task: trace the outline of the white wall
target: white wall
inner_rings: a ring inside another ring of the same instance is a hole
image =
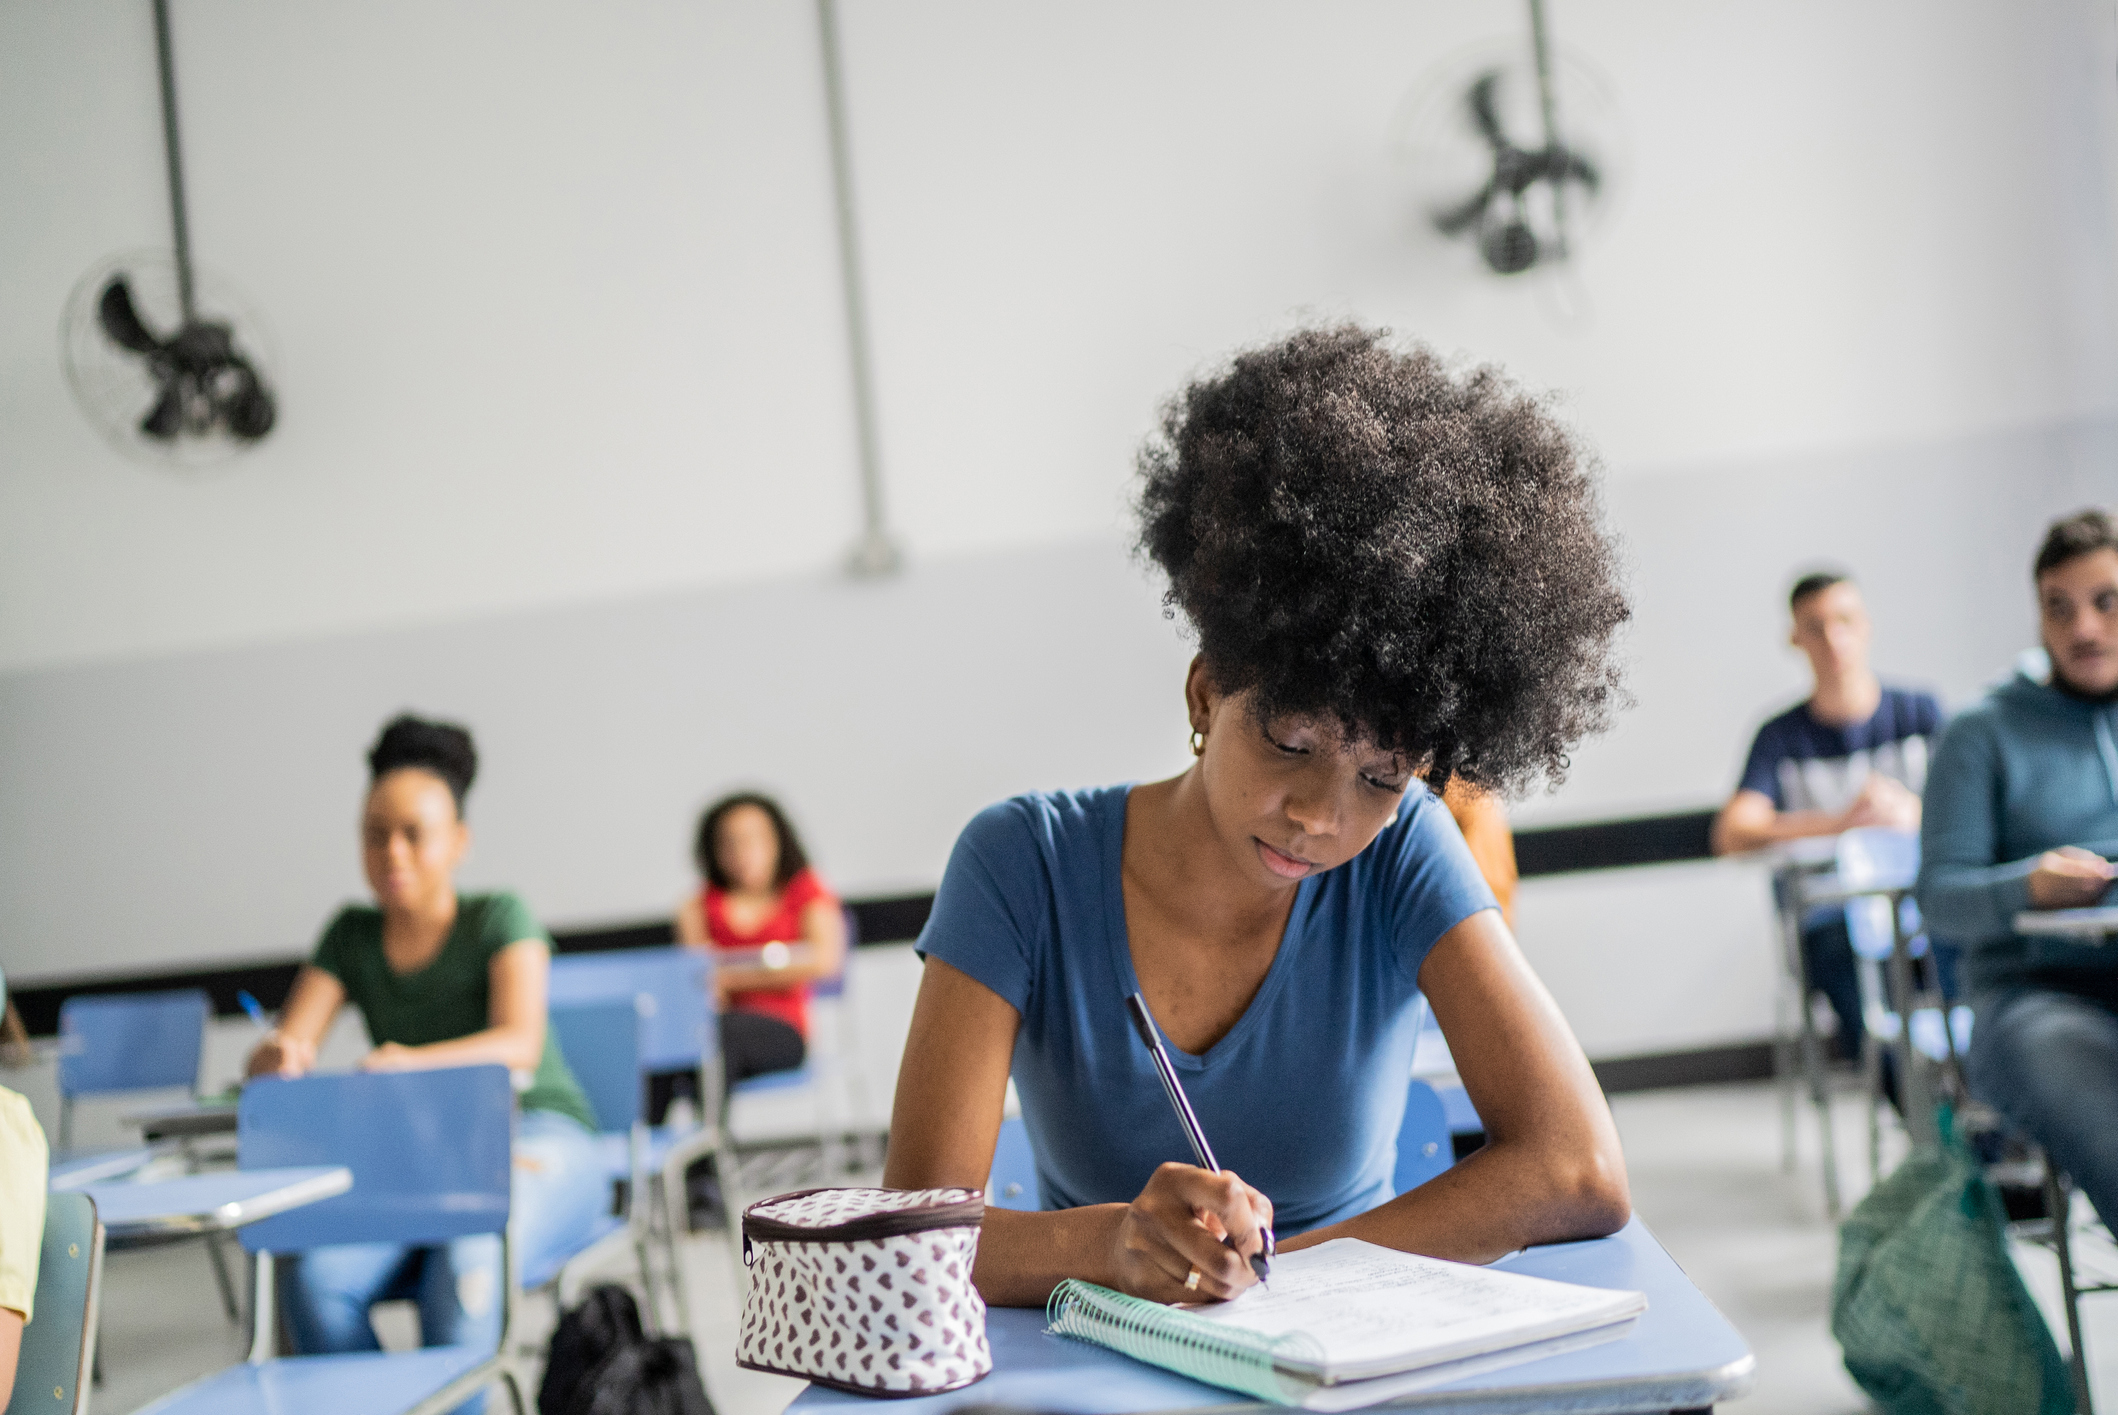
[[[2112,200],[2118,112],[2111,13],[2084,0],[1746,4],[1650,1],[1558,11],[1559,39],[1606,74],[1632,135],[1621,210],[1580,268],[1596,318],[1573,333],[1553,327],[1533,289],[1478,277],[1464,252],[1421,234],[1391,130],[1406,95],[1466,45],[1519,34],[1522,8],[1509,2],[996,6],[930,0],[864,0],[845,6],[847,63],[892,498],[915,553],[969,552],[1114,533],[1132,451],[1158,400],[1197,365],[1304,312],[1384,321],[1558,389],[1617,474],[2064,421],[2118,407]],[[292,3],[192,0],[176,10],[196,249],[263,308],[282,356],[283,424],[256,455],[221,472],[179,477],[129,464],[100,444],[68,402],[52,332],[70,286],[106,254],[166,239],[147,8],[0,0],[0,668],[165,653],[824,568],[852,538],[856,503],[811,8],[798,3]]]
[[[0,521],[0,665],[96,660],[437,619],[817,567],[834,562],[858,525],[842,322],[811,9],[799,4],[269,3],[198,0],[173,6],[194,249],[264,311],[280,354],[281,423],[256,453],[224,469],[180,476],[130,463],[103,445],[72,406],[55,355],[57,322],[71,284],[111,252],[168,243],[151,22],[145,1],[77,6],[0,0]]]

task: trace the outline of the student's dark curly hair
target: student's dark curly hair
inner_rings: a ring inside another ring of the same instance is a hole
[[[694,859],[710,884],[718,889],[727,890],[733,885],[721,866],[715,850],[720,823],[730,811],[743,806],[753,806],[765,812],[774,827],[778,844],[778,860],[773,882],[775,889],[783,889],[809,864],[797,833],[781,808],[772,798],[761,793],[745,791],[724,797],[712,804],[702,815],[694,841]]]
[[[1385,333],[1349,325],[1308,330],[1236,356],[1229,367],[1191,384],[1165,407],[1161,432],[1140,453],[1140,550],[1169,576],[1164,604],[1188,618],[1217,687],[1251,694],[1258,715],[1331,714],[1348,733],[1409,756],[1436,791],[1459,776],[1474,787],[1510,794],[1564,779],[1570,749],[1627,704],[1612,639],[1631,615],[1612,540],[1601,528],[1597,492],[1575,442],[1543,405],[1488,366],[1456,376],[1427,348],[1392,349]]]
[[[387,723],[368,755],[372,783],[395,770],[409,767],[425,770],[440,778],[449,788],[460,817],[463,812],[465,798],[475,778],[478,764],[476,750],[469,731],[459,725],[428,720],[406,713]]]
[[[2104,549],[2118,549],[2118,522],[2106,511],[2091,506],[2052,523],[2034,559],[2033,581],[2041,578],[2045,573],[2078,557]]]

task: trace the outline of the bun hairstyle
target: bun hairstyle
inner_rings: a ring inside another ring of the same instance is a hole
[[[475,778],[478,764],[476,750],[470,733],[459,725],[428,720],[406,713],[387,723],[367,757],[373,783],[395,770],[410,768],[425,770],[440,778],[449,788],[459,816],[463,815],[465,798]]]

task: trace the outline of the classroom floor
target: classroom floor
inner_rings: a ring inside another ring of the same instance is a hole
[[[1768,1085],[1753,1084],[1625,1095],[1613,1102],[1629,1157],[1636,1208],[1690,1275],[1749,1339],[1759,1359],[1754,1394],[1731,1407],[1748,1415],[1844,1415],[1869,1408],[1843,1370],[1826,1325],[1835,1243],[1824,1216],[1811,1117],[1802,1116],[1801,1161],[1793,1175],[1781,1171],[1776,1091]],[[107,1267],[103,1311],[104,1384],[94,1398],[99,1415],[124,1415],[184,1381],[241,1358],[241,1339],[220,1311],[205,1251],[196,1244],[113,1255]],[[719,1234],[691,1238],[684,1252],[704,1373],[720,1415],[775,1415],[799,1387],[791,1380],[737,1370],[731,1358],[737,1312],[728,1250]],[[2118,1401],[2118,1299],[2091,1299],[2084,1308],[2098,1392]],[[1840,1151],[1849,1196],[1866,1183],[1865,1138],[1850,1098],[1841,1104]],[[2018,1261],[2053,1322],[2058,1323],[2056,1272],[2044,1252],[2027,1249]],[[387,1344],[401,1344],[413,1338],[408,1310],[389,1307],[377,1319]],[[527,1335],[542,1335],[551,1321],[549,1305],[531,1304]],[[614,1256],[613,1274],[624,1272],[622,1253]]]

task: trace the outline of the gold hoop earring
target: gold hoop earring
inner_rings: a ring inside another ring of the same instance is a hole
[[[1192,754],[1196,757],[1203,756],[1205,745],[1205,733],[1195,730],[1190,733],[1189,743]]]

